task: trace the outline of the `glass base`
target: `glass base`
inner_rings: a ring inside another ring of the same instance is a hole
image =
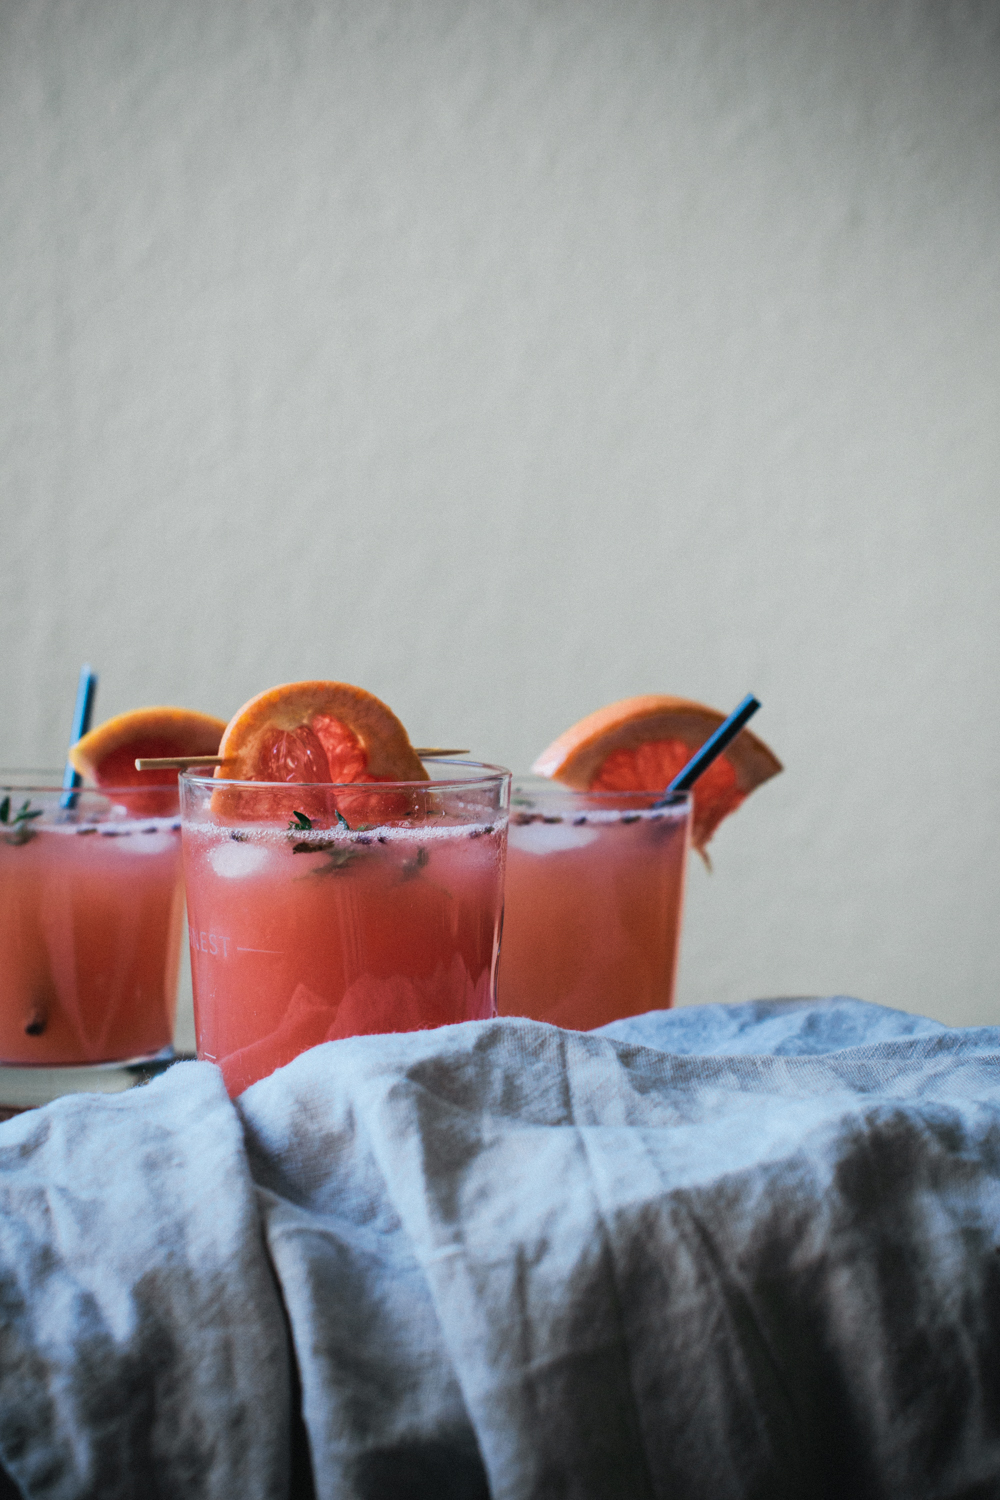
[[[148,1081],[188,1054],[177,1054],[170,1045],[150,1057],[85,1066],[0,1066],[0,1121],[20,1112],[45,1105],[62,1096],[77,1093],[119,1093]]]

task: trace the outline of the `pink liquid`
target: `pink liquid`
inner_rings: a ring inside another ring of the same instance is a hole
[[[58,823],[51,798],[44,817],[34,823],[26,840],[0,830],[0,1061],[9,1065],[82,1065],[149,1058],[168,1047],[172,1038],[183,911],[178,818]]]
[[[360,833],[325,830],[290,834],[279,826],[184,822],[184,855],[199,1056],[219,1064],[232,1096],[318,1043],[352,1035],[421,1029],[494,1014],[506,823],[379,827]]]
[[[570,805],[564,813],[546,801],[543,811],[518,811],[512,805],[506,874],[504,931],[498,1007],[501,1014],[523,1015],[574,1029],[588,1029],[673,1003],[689,835],[688,809],[596,811]]]

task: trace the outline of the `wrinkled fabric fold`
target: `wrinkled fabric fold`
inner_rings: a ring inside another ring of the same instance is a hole
[[[0,1461],[26,1494],[43,1500],[146,1500],[155,1495],[217,1500],[285,1500],[289,1469],[289,1349],[282,1304],[267,1256],[239,1124],[215,1068],[186,1062],[144,1088],[118,1095],[74,1095],[0,1125]]]
[[[511,1022],[383,1040],[376,1051],[363,1038],[339,1044],[335,1078],[321,1048],[246,1093],[238,1107],[253,1124],[255,1162],[281,1162],[287,1194],[342,1218],[364,1221],[372,1199],[392,1204],[397,1242],[422,1270],[494,1498],[554,1495],[951,1495],[1000,1489],[1000,1385],[996,1355],[1000,1283],[1000,1106],[997,1034],[898,1024],[895,1038],[883,1012],[870,1014],[876,1043],[813,1055],[794,1049],[793,1034],[829,1045],[811,1005],[756,1013],[757,1024],[787,1023],[782,1055],[754,1055],[748,1032],[730,1054],[663,1052],[608,1037]],[[343,1112],[319,1153],[291,1149],[297,1114],[334,1120],[333,1097]],[[313,1454],[319,1493],[365,1495],[339,1449],[335,1481],[323,1488],[331,1456],[318,1443]],[[385,1429],[362,1422],[351,1437],[356,1452],[377,1450]],[[411,1360],[393,1366],[392,1382],[417,1369]],[[287,1123],[272,1139],[265,1123],[281,1114]],[[664,1027],[683,1030],[680,1011]]]
[[[287,1489],[289,1373],[282,1363],[288,1322],[315,1491],[320,1500],[454,1500],[641,1497],[984,1497],[1000,1494],[1000,1030],[951,1031],[934,1022],[837,997],[654,1013],[583,1035],[515,1018],[394,1036],[352,1038],[316,1047],[229,1104],[208,1065],[184,1065],[135,1095],[60,1104],[0,1128],[2,1308],[0,1458],[30,1495],[276,1495]],[[156,1463],[156,1488],[130,1477],[130,1466]],[[210,1462],[182,1477],[183,1457],[212,1448]],[[107,1462],[113,1483],[93,1487]]]

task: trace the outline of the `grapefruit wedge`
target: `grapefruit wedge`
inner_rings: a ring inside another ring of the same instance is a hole
[[[158,706],[133,710],[113,717],[89,732],[70,748],[68,757],[75,770],[88,782],[102,788],[136,788],[126,800],[130,811],[138,817],[172,812],[176,799],[153,789],[177,784],[177,770],[137,771],[135,759],[199,755],[214,756],[226,726],[221,719],[194,711],[174,707]]]
[[[237,713],[226,728],[217,752],[225,762],[214,770],[219,781],[258,781],[297,784],[423,782],[429,779],[401,721],[383,702],[362,688],[343,683],[319,680],[284,684],[253,697]],[[391,799],[338,793],[336,797],[300,794],[290,800],[308,816],[340,813],[348,817],[364,808],[366,821],[391,814]],[[246,817],[254,806],[259,817],[282,816],[290,806],[287,793],[272,796],[213,796],[213,812],[241,809]]]
[[[536,760],[531,770],[581,791],[636,791],[661,792],[723,721],[726,715],[694,701],[663,695],[644,695],[615,702],[585,717],[557,738]],[[737,808],[750,792],[783,769],[770,748],[744,728],[695,784],[692,839],[701,855],[720,822]]]

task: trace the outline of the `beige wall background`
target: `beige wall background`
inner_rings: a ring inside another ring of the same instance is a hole
[[[136,0],[6,0],[0,10],[0,503],[3,509],[0,763],[59,763],[81,659],[101,670],[99,717],[146,702],[180,702],[227,716],[254,692],[284,680],[325,675],[362,683],[392,703],[418,741],[457,742],[518,769],[583,713],[628,693],[671,690],[727,708],[752,688],[765,702],[756,724],[788,766],[719,832],[712,876],[693,864],[680,991],[685,1003],[840,990],[963,1023],[1000,1023],[997,834],[1000,301],[1000,7],[977,0],[478,0]]]

